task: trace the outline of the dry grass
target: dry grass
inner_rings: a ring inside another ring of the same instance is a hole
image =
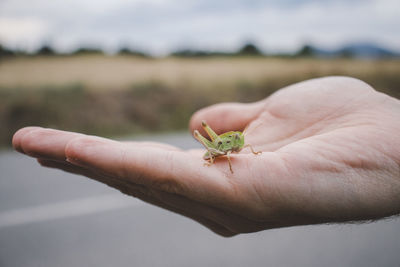
[[[147,59],[131,57],[109,56],[76,56],[65,57],[20,58],[0,61],[0,145],[9,144],[13,132],[19,128],[28,125],[39,125],[108,136],[147,131],[159,131],[185,128],[192,113],[201,107],[224,101],[240,101],[247,102],[259,100],[287,85],[307,79],[330,75],[346,75],[362,79],[377,89],[400,99],[400,60],[387,60],[375,61],[340,59],[329,60],[305,59],[251,58],[218,58],[184,59],[171,58],[159,59]]]
[[[342,59],[327,60],[307,59],[248,58],[219,58],[185,59],[172,58],[158,59],[147,59],[131,57],[111,56],[100,56],[55,57],[22,58],[13,60],[3,61],[0,65],[0,88],[14,88],[18,87],[29,88],[48,86],[61,87],[67,84],[74,84],[78,83],[87,88],[104,89],[123,89],[128,88],[133,84],[142,84],[150,81],[160,83],[169,87],[188,86],[198,88],[210,87],[215,85],[226,86],[234,86],[239,82],[247,82],[254,85],[279,80],[296,77],[313,77],[336,74],[360,77],[367,77],[371,75],[383,74],[387,76],[399,74],[400,60],[373,61]]]

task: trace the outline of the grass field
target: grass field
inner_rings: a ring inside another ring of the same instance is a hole
[[[131,134],[149,131],[165,131],[185,128],[192,113],[202,107],[222,101],[235,101],[250,102],[266,97],[280,88],[306,79],[331,75],[344,75],[359,78],[372,85],[376,89],[400,99],[400,60],[311,59],[287,59],[255,57],[231,58],[213,58],[183,59],[176,58],[150,59],[116,56],[91,56],[14,58],[0,61],[0,145],[8,145],[13,132],[19,128],[28,125],[39,125],[108,136]]]

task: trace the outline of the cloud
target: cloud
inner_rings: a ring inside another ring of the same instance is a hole
[[[43,38],[47,36],[49,29],[48,24],[36,18],[29,18],[0,18],[0,42],[5,43],[11,46],[21,49],[27,50],[31,50],[35,48],[43,42]]]
[[[43,41],[49,41],[60,50],[70,50],[80,45],[96,45],[111,51],[124,44],[144,49],[157,54],[162,54],[181,47],[212,49],[236,49],[247,40],[254,40],[264,49],[270,51],[293,51],[307,41],[318,45],[333,46],[356,41],[376,41],[400,51],[399,17],[396,10],[398,0],[232,0],[189,0],[185,1],[171,0],[68,0],[3,0],[0,4],[0,17],[8,20],[2,23],[11,25],[10,30],[4,30],[0,33],[1,43],[14,46],[20,43],[28,43],[33,47]],[[32,21],[32,28],[27,27],[27,21]],[[18,23],[26,25],[23,27],[16,27]]]

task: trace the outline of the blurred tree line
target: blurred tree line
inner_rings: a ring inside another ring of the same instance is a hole
[[[393,58],[399,58],[400,54],[370,43],[362,43],[344,46],[338,49],[330,50],[325,50],[309,44],[305,44],[299,49],[293,53],[281,53],[269,54],[264,52],[251,42],[248,42],[236,51],[232,52],[189,49],[182,49],[172,52],[167,56],[178,57],[233,57],[242,56],[265,57],[280,57],[287,58],[310,57],[335,58]],[[0,58],[23,56],[68,56],[90,54],[96,54],[101,55],[105,53],[102,49],[93,47],[81,47],[69,53],[59,53],[47,43],[37,50],[31,53],[20,50],[15,50],[5,47],[0,44]],[[116,53],[117,55],[132,56],[148,58],[152,57],[151,54],[139,50],[126,47],[121,47]]]
[[[16,50],[10,49],[5,47],[0,44],[0,58],[20,56],[67,56],[89,54],[96,54],[100,55],[105,54],[104,51],[98,48],[88,47],[82,47],[75,50],[69,53],[59,53],[49,45],[46,44],[37,50],[31,53],[26,52],[21,50]],[[237,51],[233,52],[213,51],[198,50],[184,49],[172,52],[169,56],[182,57],[196,57],[219,56],[265,56],[257,46],[251,43],[247,43]],[[118,55],[132,56],[143,57],[147,58],[152,57],[150,54],[145,52],[126,47],[122,47],[115,53]]]

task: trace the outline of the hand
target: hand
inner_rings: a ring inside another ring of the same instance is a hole
[[[199,111],[191,119],[190,130],[201,129],[201,120],[205,120],[218,133],[233,130],[243,130],[247,124],[245,140],[257,150],[263,150],[262,155],[254,155],[246,150],[231,156],[234,173],[230,172],[226,158],[219,158],[212,166],[205,166],[202,156],[206,150],[195,150],[183,151],[165,144],[135,142],[123,143],[93,136],[36,127],[23,128],[14,135],[13,144],[18,151],[37,158],[41,165],[87,176],[147,202],[194,219],[220,235],[227,236],[279,227],[309,224],[365,220],[372,220],[400,213],[400,101],[378,92],[359,80],[341,77],[331,77],[302,82],[283,89],[262,101],[249,104],[228,103],[215,105]]]

